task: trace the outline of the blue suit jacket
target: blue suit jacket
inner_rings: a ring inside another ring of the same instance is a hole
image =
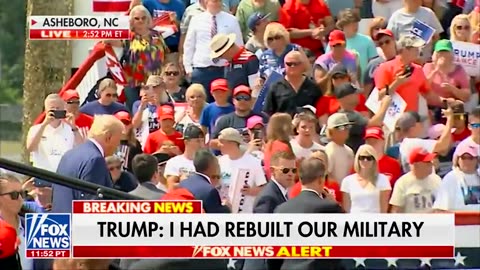
[[[201,200],[203,204],[203,208],[206,213],[228,213],[230,212],[227,207],[223,206],[221,202],[220,196],[216,188],[203,176],[196,173],[193,173],[186,179],[180,182],[179,187],[188,190],[197,200]]]
[[[113,186],[109,170],[108,169],[105,160],[100,151],[92,141],[88,140],[88,141],[66,152],[61,159],[57,169],[57,173],[62,175],[80,179],[86,181],[111,188]],[[84,200],[95,199],[96,195],[86,193],[55,184],[53,186],[52,212],[59,213],[70,213],[72,210],[72,200]]]

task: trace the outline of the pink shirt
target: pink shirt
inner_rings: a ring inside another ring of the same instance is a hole
[[[455,70],[446,76],[440,73],[435,74],[432,80],[431,89],[441,97],[446,98],[454,98],[455,96],[448,90],[440,86],[443,83],[448,83],[460,89],[469,88],[469,78],[463,67],[457,64]],[[434,67],[434,63],[426,63],[423,68],[426,77],[433,71]],[[430,104],[433,105],[442,105],[440,104]]]

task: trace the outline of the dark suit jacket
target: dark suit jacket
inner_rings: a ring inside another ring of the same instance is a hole
[[[276,207],[285,202],[286,202],[286,199],[282,192],[275,182],[269,181],[262,190],[257,196],[254,204],[253,213],[273,213]],[[278,267],[273,266],[272,269],[276,269],[281,266],[275,260],[255,259],[246,259],[243,266],[243,270],[263,270],[267,269],[267,264],[278,264]]]
[[[280,189],[275,182],[269,181],[265,186],[257,197],[254,203],[253,213],[273,213],[276,207],[287,201]]]
[[[216,188],[210,183],[208,179],[201,175],[196,173],[192,173],[188,178],[184,180],[179,183],[178,187],[183,188],[189,191],[197,200],[201,200],[203,204],[203,208],[206,213],[228,213],[230,212],[227,207],[223,206],[221,202],[220,196]]]
[[[112,180],[104,158],[101,152],[92,141],[89,140],[66,152],[61,159],[57,169],[57,173],[62,175],[80,179],[86,181],[107,187],[112,188]],[[52,212],[57,213],[70,213],[72,209],[72,200],[81,200],[96,199],[96,195],[86,193],[55,184],[53,186]]]
[[[128,193],[145,199],[152,200],[160,199],[165,193],[165,192],[157,188],[153,183],[149,182],[145,182],[140,184],[133,190]]]
[[[318,196],[318,194],[308,190],[303,190],[299,195],[276,208],[275,213],[345,213],[338,203],[332,200],[323,199]],[[320,260],[308,259],[285,259],[281,264],[280,268],[269,267],[268,270],[314,270],[318,269],[327,270],[341,270],[345,269],[341,264],[341,260],[332,260],[324,259]],[[279,262],[281,260],[268,260],[267,266],[271,266],[271,261]],[[278,267],[275,263],[274,265]]]

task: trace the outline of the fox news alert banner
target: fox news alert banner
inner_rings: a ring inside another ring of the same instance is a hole
[[[130,29],[129,16],[29,16],[29,38],[33,40],[104,40],[128,39]]]

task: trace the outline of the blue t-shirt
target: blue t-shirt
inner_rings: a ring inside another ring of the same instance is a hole
[[[153,18],[156,18],[160,16],[165,12],[175,12],[176,14],[177,21],[180,21],[183,17],[186,8],[183,1],[177,0],[171,0],[167,3],[163,3],[158,0],[143,0],[143,5],[150,13]],[[165,39],[166,44],[170,47],[174,47],[179,45],[180,35],[181,35],[180,30],[178,32],[169,37]]]
[[[200,124],[203,126],[208,127],[209,132],[210,136],[211,136],[215,128],[215,125],[218,118],[223,115],[230,113],[234,111],[234,107],[232,104],[228,104],[228,105],[223,107],[219,106],[214,102],[213,102],[209,104],[203,109],[200,119]]]
[[[391,157],[398,160],[400,157],[400,149],[399,151],[400,144],[398,143],[393,145],[387,149],[386,154]]]
[[[80,112],[84,113],[91,116],[105,114],[112,115],[116,113],[121,111],[125,111],[128,112],[128,109],[123,105],[117,102],[115,102],[107,106],[100,104],[97,99],[96,101],[91,102],[87,103],[80,108]]]

